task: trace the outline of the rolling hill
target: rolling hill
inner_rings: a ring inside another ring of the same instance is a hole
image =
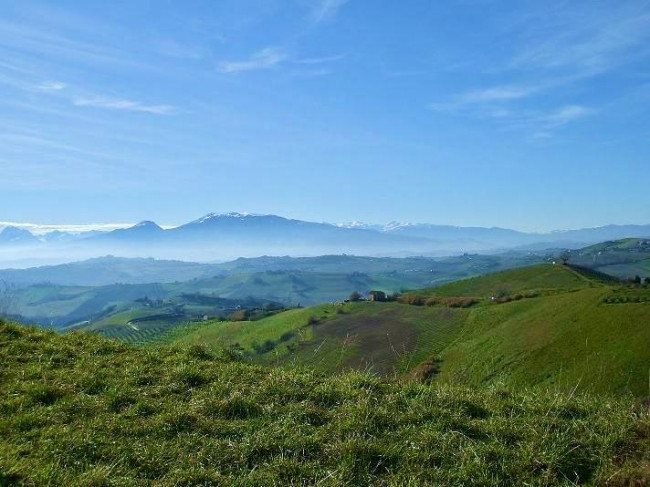
[[[650,277],[650,239],[628,238],[623,240],[607,241],[582,249],[571,252],[571,262],[622,278],[630,278],[638,275],[642,277]]]
[[[503,386],[472,389],[383,380],[369,374],[352,372],[333,377],[298,367],[286,370],[243,363],[233,354],[215,353],[200,347],[163,347],[151,350],[127,345],[88,334],[60,334],[0,322],[0,485],[187,485],[265,486],[270,485],[382,485],[477,485],[488,486],[645,485],[650,477],[650,416],[646,407],[629,399],[507,389]]]
[[[490,256],[470,255],[436,259],[418,258],[398,259],[337,255],[308,258],[270,257],[243,259],[221,264],[201,264],[149,259],[131,259],[107,257],[74,263],[20,270],[0,271],[0,311],[28,322],[61,327],[82,321],[113,320],[114,315],[125,316],[124,311],[160,315],[160,309],[144,308],[140,300],[144,298],[172,300],[174,305],[183,305],[195,315],[223,315],[216,309],[199,309],[185,298],[190,296],[204,301],[218,299],[241,300],[251,298],[276,301],[287,306],[308,305],[345,299],[352,290],[366,291],[380,289],[390,292],[418,288],[495,270],[519,266],[541,261],[542,256],[514,253]]]
[[[334,304],[285,312],[257,322],[215,323],[202,324],[175,339],[177,343],[236,348],[255,361],[283,365],[299,363],[331,372],[351,368],[373,370],[383,375],[417,374],[434,378],[437,383],[461,383],[473,386],[491,384],[614,393],[648,395],[648,366],[650,359],[650,289],[623,287],[596,274],[567,266],[546,264],[472,278],[404,295],[399,302],[369,302]]]
[[[57,265],[35,267],[24,269],[0,269],[0,280],[9,284],[22,287],[37,284],[47,284],[69,286],[99,286],[115,284],[144,284],[156,282],[164,282],[185,281],[200,277],[204,277],[213,273],[215,267],[205,264],[177,261],[158,260],[150,258],[123,258],[111,256],[105,256],[87,260]]]

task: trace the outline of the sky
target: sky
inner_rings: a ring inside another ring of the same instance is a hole
[[[0,221],[46,224],[106,224],[152,220],[174,226],[212,212],[269,213],[311,221],[422,222],[459,225],[500,226],[533,232],[614,224],[650,222],[650,0],[428,0],[210,0],[0,1]]]

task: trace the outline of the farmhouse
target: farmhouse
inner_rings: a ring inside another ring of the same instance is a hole
[[[368,300],[371,301],[375,301],[382,302],[386,301],[386,294],[382,291],[377,291],[373,290],[368,293]]]

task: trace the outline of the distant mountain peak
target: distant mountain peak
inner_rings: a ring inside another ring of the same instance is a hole
[[[392,221],[383,226],[385,231],[389,231],[394,230],[400,228],[408,227],[413,225],[412,223],[408,222],[407,222]]]
[[[370,227],[370,225],[360,221],[355,221],[354,221],[349,222],[336,224],[337,227],[344,228],[360,228],[364,229]]]
[[[37,242],[38,240],[33,234],[26,229],[13,226],[6,226],[0,233],[0,241],[4,243],[16,243]]]
[[[130,228],[135,229],[143,229],[158,230],[162,230],[162,229],[159,225],[152,221],[145,220],[140,222],[132,227]]]
[[[194,221],[194,223],[205,223],[213,220],[224,219],[243,219],[253,217],[257,217],[268,216],[270,215],[265,215],[257,214],[246,212],[230,212],[228,213],[210,213]]]

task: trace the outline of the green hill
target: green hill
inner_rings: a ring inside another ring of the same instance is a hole
[[[646,485],[650,477],[650,415],[648,409],[630,399],[512,390],[502,386],[477,389],[382,380],[376,376],[355,372],[332,376],[305,369],[268,368],[240,362],[232,354],[214,353],[200,347],[140,348],[88,334],[71,333],[63,335],[27,327],[0,323],[0,485],[166,486],[371,485],[480,485],[485,486]]]
[[[602,279],[596,274],[567,266],[546,264],[473,278],[404,295],[401,302],[380,303],[368,302],[327,305],[287,312],[256,322],[207,323],[175,338],[176,343],[235,347],[252,360],[261,363],[310,365],[329,372],[353,368],[377,372],[384,375],[417,373],[433,376],[438,383],[460,383],[468,385],[501,384],[568,390],[575,389],[594,392],[648,394],[650,364],[650,290],[625,288]]]
[[[119,336],[137,339],[126,334],[131,314],[144,315],[170,315],[166,322],[170,329],[174,323],[182,323],[204,316],[228,316],[230,306],[210,305],[209,301],[223,298],[241,302],[253,298],[257,301],[273,301],[288,307],[305,306],[341,300],[354,290],[365,292],[375,288],[390,292],[436,285],[462,278],[543,261],[544,257],[519,253],[486,256],[468,255],[436,259],[430,258],[379,258],[342,255],[305,258],[273,257],[242,259],[222,264],[188,264],[147,259],[102,258],[67,265],[0,272],[0,310],[20,321],[61,328],[89,321],[99,330],[105,322],[111,325],[120,320],[124,333]],[[154,309],[142,302],[145,297],[171,304],[171,310]],[[111,277],[121,283],[97,286],[88,284],[110,281]],[[160,282],[153,282],[167,271],[171,272]],[[62,283],[86,283],[82,285],[62,285]],[[187,269],[185,278],[179,275]]]
[[[638,275],[642,277],[650,277],[650,239],[629,238],[620,240],[605,242],[571,252],[571,262],[578,265],[589,267],[620,278],[629,278]]]

